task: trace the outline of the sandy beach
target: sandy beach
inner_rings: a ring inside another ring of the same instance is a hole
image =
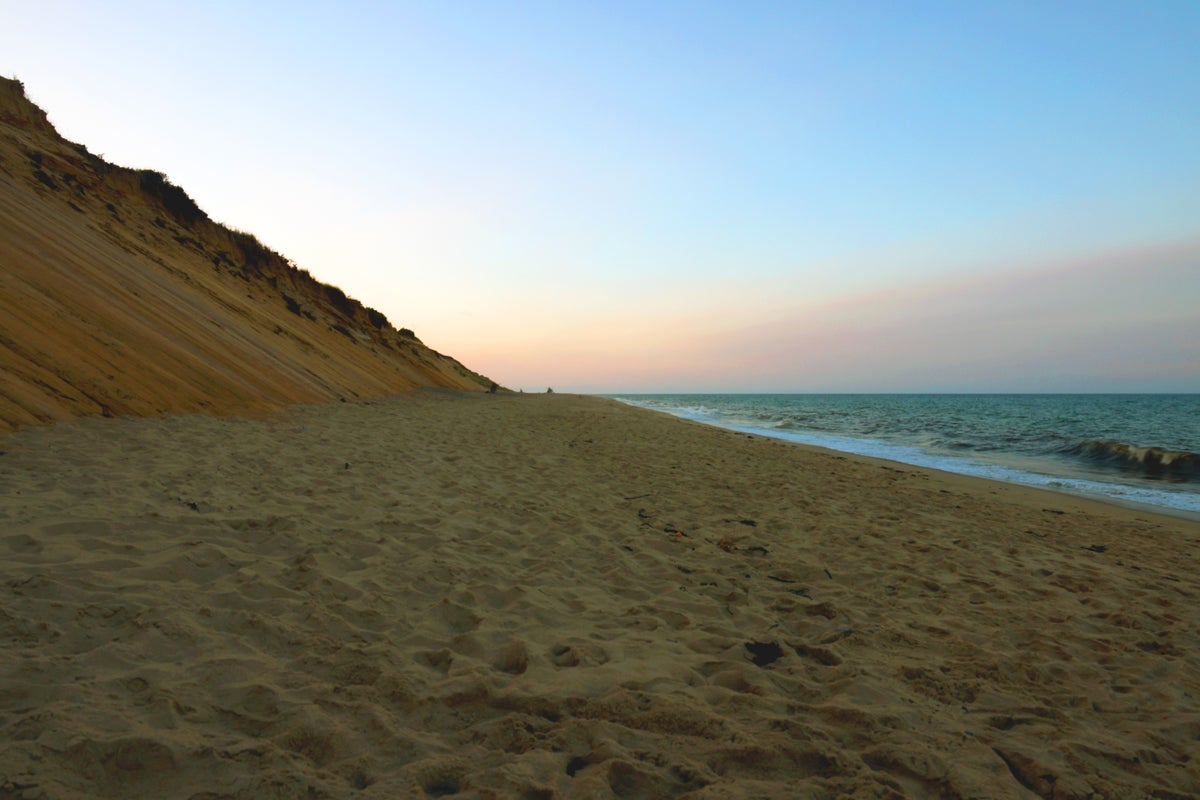
[[[1199,523],[1053,494],[832,453],[698,425],[598,398],[425,391],[394,399],[297,407],[254,419],[199,415],[81,420],[0,435],[0,798],[838,798],[1186,798],[1200,796]]]

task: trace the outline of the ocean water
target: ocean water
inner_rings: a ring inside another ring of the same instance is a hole
[[[1200,395],[779,395],[775,394],[673,395],[624,394],[610,396],[627,403],[727,428],[952,472],[1200,514]]]

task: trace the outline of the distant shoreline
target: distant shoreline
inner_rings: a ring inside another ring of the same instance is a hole
[[[972,461],[969,457],[934,456],[912,447],[903,447],[846,436],[809,434],[801,431],[784,431],[748,424],[739,424],[688,409],[649,406],[637,398],[693,398],[698,402],[715,397],[811,397],[828,398],[851,397],[905,398],[909,397],[970,398],[1078,397],[1083,395],[1051,393],[984,393],[974,394],[952,393],[887,393],[859,394],[849,393],[804,395],[791,393],[764,395],[753,393],[737,394],[626,394],[598,395],[624,404],[723,429],[761,436],[802,446],[957,475],[1084,498],[1118,506],[1200,522],[1200,510],[1168,503],[1185,503],[1193,499],[1193,494],[1164,491],[1155,486],[1139,487],[1135,485],[1108,484],[1067,476],[1056,476],[1033,471],[1039,464],[1027,469],[1017,469]],[[1104,490],[1110,487],[1122,487],[1132,494],[1141,493],[1143,500]],[[1103,393],[1102,397],[1126,396],[1130,397],[1155,396],[1142,394],[1118,395]],[[1160,396],[1193,397],[1190,393]],[[1194,498],[1200,504],[1200,493]]]

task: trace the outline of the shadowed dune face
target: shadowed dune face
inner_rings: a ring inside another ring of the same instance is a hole
[[[484,389],[492,382],[422,344],[410,331],[395,329],[382,314],[313,279],[247,234],[213,223],[184,192],[156,172],[116,167],[57,135],[43,111],[28,101],[19,82],[0,78],[0,430],[81,416],[203,411],[231,413],[273,409],[291,403],[378,396],[424,387]]]

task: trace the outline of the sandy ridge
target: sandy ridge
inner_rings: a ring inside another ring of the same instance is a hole
[[[246,234],[216,224],[157,172],[116,167],[57,135],[43,112],[27,100],[19,83],[0,78],[0,430],[86,415],[151,414],[205,410],[222,414],[275,409],[291,403],[377,396],[429,385],[479,390],[490,385],[488,380],[425,346],[408,331],[395,329],[382,315],[316,280]]]

